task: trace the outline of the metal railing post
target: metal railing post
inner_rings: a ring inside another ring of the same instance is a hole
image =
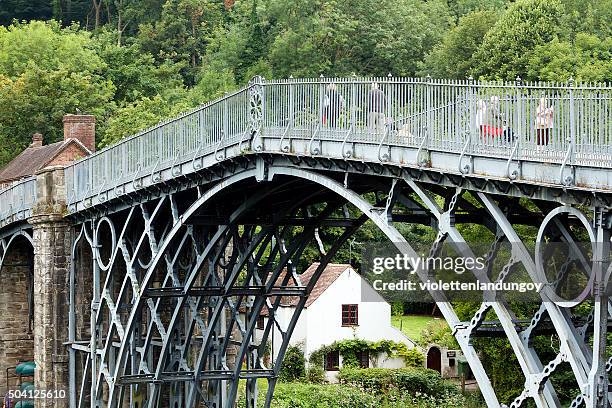
[[[428,143],[432,143],[433,139],[433,107],[432,92],[433,90],[431,82],[431,76],[428,74],[426,78],[426,100],[427,122],[427,135]]]
[[[294,87],[293,78],[291,75],[290,78],[291,82],[289,84],[289,123],[290,129],[293,129],[295,125],[295,117],[294,96]]]
[[[355,129],[356,123],[356,100],[357,96],[356,89],[356,83],[357,77],[355,73],[353,73],[351,77],[352,81],[351,82],[351,98],[350,117],[350,121],[349,128],[354,129]]]
[[[521,140],[523,133],[522,123],[524,102],[523,99],[523,94],[521,90],[522,86],[522,79],[517,75],[516,80],[515,96],[516,100],[515,106],[516,116],[515,136],[516,142],[518,147],[516,153],[520,161],[520,156]]]
[[[224,92],[224,97],[223,118],[223,131],[226,138],[229,137],[229,128],[228,124],[229,118],[228,97],[227,98],[228,92]]]
[[[576,132],[575,109],[575,103],[573,91],[574,79],[570,76],[569,83],[570,115],[570,140],[571,148],[570,161],[570,165],[574,166],[573,165],[575,161],[576,145]]]

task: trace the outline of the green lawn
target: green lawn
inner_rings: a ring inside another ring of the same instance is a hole
[[[403,333],[411,339],[415,341],[419,340],[422,329],[430,322],[435,318],[427,315],[407,315],[405,316],[391,316],[392,323],[396,328],[401,329]]]

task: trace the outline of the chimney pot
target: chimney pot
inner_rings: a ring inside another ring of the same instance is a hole
[[[40,133],[34,133],[32,136],[32,142],[30,146],[31,147],[41,147],[43,144],[43,135]]]
[[[96,149],[95,142],[95,116],[78,114],[77,115],[69,114],[64,116],[63,120],[64,128],[64,140],[66,141],[70,139],[76,139],[82,143],[85,147],[93,153]]]

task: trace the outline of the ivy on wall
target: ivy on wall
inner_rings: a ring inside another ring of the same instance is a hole
[[[337,351],[342,356],[343,366],[349,366],[358,367],[359,363],[357,354],[367,352],[371,356],[377,356],[383,353],[389,358],[402,358],[407,367],[422,367],[424,363],[424,355],[418,350],[414,348],[410,349],[403,343],[396,342],[391,340],[383,340],[375,342],[359,339],[346,339],[348,340],[337,341],[329,345],[326,345],[311,353],[309,357],[309,362],[311,366],[323,367],[326,354]]]

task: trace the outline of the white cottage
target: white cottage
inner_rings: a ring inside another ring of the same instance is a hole
[[[315,285],[300,316],[290,341],[290,345],[299,345],[304,351],[306,359],[315,351],[336,341],[355,338],[371,341],[390,340],[406,344],[408,348],[414,348],[416,344],[391,324],[391,306],[349,264],[328,264]],[[282,330],[286,329],[294,313],[298,299],[294,297],[284,297],[277,312],[277,324]],[[398,358],[390,358],[382,356],[364,356],[360,359],[364,365],[374,360],[377,367],[398,368],[404,366],[403,360]],[[335,377],[335,373],[342,365],[342,358],[336,353],[325,356],[327,376],[332,381]],[[307,286],[320,263],[315,263],[299,276],[301,286]],[[275,326],[271,340],[272,355],[276,356],[282,341],[280,331]],[[258,327],[263,329],[268,316],[260,316]],[[261,336],[261,331],[257,330],[256,337]]]

